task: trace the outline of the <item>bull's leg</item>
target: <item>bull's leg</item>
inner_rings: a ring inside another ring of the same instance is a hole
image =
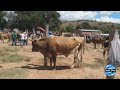
[[[75,67],[76,59],[74,57],[74,60],[71,66],[71,68],[74,68]]]
[[[100,49],[103,49],[104,43],[102,43],[102,48]]]
[[[52,67],[52,59],[50,57],[50,67]]]
[[[77,68],[81,67],[80,66],[80,55],[78,55],[77,62]]]
[[[105,55],[106,51],[104,48],[103,55],[103,56],[105,60]]]
[[[95,42],[94,47],[96,50],[96,44]]]
[[[78,67],[79,67],[80,63],[80,51],[82,56],[82,53],[82,46],[80,46],[75,50],[74,55],[74,61],[71,67],[71,68]],[[82,59],[82,58],[81,56],[81,61]]]
[[[82,61],[82,52],[80,56],[81,56],[81,63]]]
[[[71,66],[71,68],[74,68],[77,61],[77,59],[78,49],[76,49],[74,53],[74,60]]]
[[[83,52],[84,55],[85,53],[85,45],[82,46]]]
[[[55,71],[56,69],[56,57],[57,56],[53,57],[54,69]]]
[[[8,39],[8,44],[10,41],[10,39]]]
[[[82,46],[80,46],[78,50],[78,69],[80,66],[80,58],[82,63]],[[80,53],[81,51],[81,55]]]
[[[47,59],[44,55],[44,66],[47,67]]]

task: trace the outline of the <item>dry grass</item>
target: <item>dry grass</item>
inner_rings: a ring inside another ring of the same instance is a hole
[[[12,68],[8,69],[4,70],[4,69],[0,71],[0,79],[23,79],[26,75],[27,71],[26,73],[26,70],[21,69],[17,68]]]
[[[38,52],[32,52],[31,50],[31,46],[29,43],[29,45],[22,48],[15,46],[1,46],[0,51],[0,78],[5,79],[19,79],[23,78],[28,79],[105,79],[106,76],[104,72],[104,67],[107,65],[106,60],[103,59],[101,45],[100,47],[98,46],[95,50],[93,44],[86,44],[86,47],[85,54],[83,54],[83,62],[80,63],[80,68],[69,69],[73,62],[73,54],[72,54],[66,58],[65,56],[59,56],[58,55],[56,64],[57,66],[57,70],[52,70],[48,68],[44,68],[43,65],[43,55]],[[115,79],[119,79],[120,77],[120,68],[117,68],[117,72],[115,76]],[[48,61],[48,66],[49,64],[49,59]]]
[[[1,59],[0,57],[0,63],[7,63],[16,62],[20,62],[24,60],[30,60],[30,57],[25,56],[21,55],[18,54],[19,50],[20,52],[20,47],[16,47],[8,46],[10,47],[6,46],[3,46],[5,47],[1,47],[0,50],[0,55]]]

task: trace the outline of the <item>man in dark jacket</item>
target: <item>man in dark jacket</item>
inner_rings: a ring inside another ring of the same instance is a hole
[[[12,34],[12,45],[16,45],[16,42],[17,36],[15,32],[15,30]]]

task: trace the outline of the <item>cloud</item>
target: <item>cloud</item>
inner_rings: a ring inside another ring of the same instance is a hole
[[[101,16],[109,16],[113,13],[115,12],[112,11],[100,11],[99,14]]]
[[[61,15],[60,20],[65,21],[82,20],[80,19],[94,20],[105,22],[109,22],[120,23],[120,19],[119,18],[115,18],[111,17],[113,15],[111,14],[118,13],[120,14],[120,11],[58,11],[60,14]]]
[[[83,19],[94,19],[97,13],[98,12],[86,11],[62,11],[60,12],[59,10],[60,15],[61,15],[60,19],[66,21],[78,20]]]
[[[105,16],[109,16],[113,14],[114,13],[120,13],[120,11],[99,11],[99,13],[98,11],[99,15],[103,16],[101,17]]]
[[[103,17],[102,17],[98,19],[95,19],[98,21],[107,22],[120,23],[120,19],[109,17],[105,16]]]

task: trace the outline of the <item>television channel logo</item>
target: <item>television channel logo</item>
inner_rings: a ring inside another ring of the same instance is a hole
[[[104,73],[108,76],[112,76],[115,75],[116,71],[116,67],[114,65],[110,64],[109,64],[107,65],[106,65],[104,69]]]

